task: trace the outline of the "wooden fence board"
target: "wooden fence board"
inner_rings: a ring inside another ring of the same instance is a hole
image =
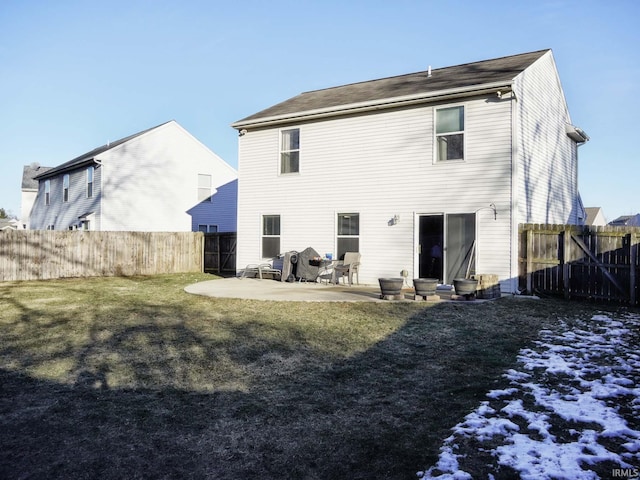
[[[587,226],[522,224],[519,231],[520,247],[519,286],[526,291],[562,295],[568,298],[591,298],[639,305],[638,280],[640,274],[640,227],[595,227]]]
[[[203,234],[199,232],[124,232],[15,230],[0,232],[0,281],[48,279],[56,278],[124,275],[150,275],[167,273],[202,272],[203,258]]]

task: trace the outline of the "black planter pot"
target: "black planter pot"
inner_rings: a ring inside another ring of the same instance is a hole
[[[435,295],[438,282],[438,279],[432,278],[417,278],[413,279],[413,283],[415,290],[416,295],[422,297]]]
[[[453,281],[456,294],[462,296],[470,296],[476,294],[477,284],[477,280],[473,279],[454,279]]]
[[[379,278],[379,282],[382,296],[395,296],[400,295],[404,280],[403,278]]]

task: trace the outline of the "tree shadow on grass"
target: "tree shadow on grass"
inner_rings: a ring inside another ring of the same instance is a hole
[[[444,305],[427,308],[410,317],[401,328],[358,355],[343,359],[305,345],[305,323],[289,324],[279,336],[269,336],[258,319],[241,323],[224,317],[215,322],[216,335],[189,327],[185,319],[191,314],[180,308],[149,305],[140,312],[145,321],[129,324],[93,322],[81,346],[68,344],[43,356],[0,343],[0,358],[13,358],[11,368],[0,369],[0,478],[203,478],[232,479],[257,477],[262,479],[301,478],[414,478],[415,472],[434,462],[443,439],[450,434],[449,429],[471,411],[490,389],[502,385],[501,372],[515,361],[518,350],[535,336],[548,317],[548,312],[526,313],[503,301],[471,307]],[[34,378],[25,374],[45,362],[68,364],[70,384]],[[43,339],[73,327],[71,313],[41,325]]]

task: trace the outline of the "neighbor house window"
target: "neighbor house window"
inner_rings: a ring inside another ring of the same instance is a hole
[[[218,226],[216,225],[198,224],[198,231],[206,233],[217,233],[218,231]]]
[[[63,177],[63,202],[68,202],[69,200],[69,174],[65,174]]]
[[[50,205],[51,195],[51,187],[50,180],[46,180],[44,184],[44,193],[45,205]]]
[[[203,174],[198,174],[198,202],[207,201],[211,202],[211,195],[212,197],[211,188],[212,182],[211,175]]]
[[[455,107],[442,108],[436,110],[436,139],[437,161],[456,160],[464,160],[464,106],[457,106]]]
[[[49,230],[53,231],[55,228],[53,224],[49,224],[51,225],[48,225],[46,229]]]
[[[280,215],[263,215],[262,236],[262,258],[272,258],[278,256],[280,253]]]
[[[87,194],[87,198],[92,198],[93,196],[94,171],[94,168],[95,167],[91,166],[87,168],[87,188],[86,190]]]
[[[359,252],[359,213],[338,213],[337,218],[337,259],[343,259],[345,252]]]
[[[296,129],[281,130],[280,172],[282,174],[295,173],[299,173],[300,138],[300,131],[296,127]]]

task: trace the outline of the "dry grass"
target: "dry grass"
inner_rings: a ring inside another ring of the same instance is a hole
[[[538,302],[503,300],[476,305],[393,303],[336,303],[270,302],[204,298],[183,293],[184,285],[212,277],[192,274],[137,278],[112,278],[0,284],[0,478],[169,478],[264,479],[415,478],[415,473],[436,460],[438,449],[451,428],[476,406],[488,390],[501,386],[501,372],[514,364],[517,351],[533,339],[541,327],[553,327],[555,318],[581,314],[592,307],[549,300]]]

